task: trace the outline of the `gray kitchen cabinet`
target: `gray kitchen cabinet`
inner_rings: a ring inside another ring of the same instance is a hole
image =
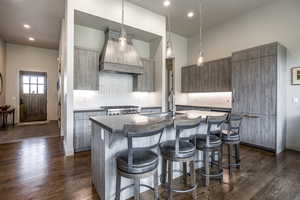
[[[184,92],[189,92],[189,81],[190,71],[190,67],[182,67],[181,74],[181,91]]]
[[[98,90],[99,88],[99,64],[98,66],[99,53],[98,51],[90,50],[78,47],[75,47],[74,52],[74,89],[77,90]]]
[[[143,74],[135,75],[134,74],[133,83],[133,91],[150,92],[156,91],[155,90],[155,63],[154,61],[149,59],[141,58],[141,60],[143,64],[144,70]]]
[[[79,112],[74,112],[74,140],[73,138],[74,144],[73,142],[74,147],[74,151],[77,152],[83,151],[90,150],[91,146],[91,131],[92,133],[91,127],[91,123],[89,119],[90,117],[94,116],[105,115],[105,112],[103,111],[77,111]]]
[[[242,142],[267,149],[279,153],[284,150],[286,129],[286,109],[284,105],[286,105],[286,74],[287,70],[286,65],[286,48],[278,43],[273,43],[233,53],[232,60],[232,113],[243,114],[245,117],[242,122],[241,133],[241,138]]]
[[[202,66],[198,66],[194,65],[188,66],[182,68],[181,81],[181,91],[184,92],[222,92],[231,91],[231,58],[226,58],[218,60],[212,61],[206,63]]]
[[[274,134],[269,134],[275,132],[276,126],[275,121],[276,123],[276,116],[258,115],[245,115],[245,116],[242,121],[242,125],[240,130],[241,140],[243,143],[250,144],[254,146],[258,147],[271,151],[275,151],[276,139],[276,137],[274,137]]]

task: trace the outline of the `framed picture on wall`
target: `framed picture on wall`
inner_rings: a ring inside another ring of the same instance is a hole
[[[292,69],[292,85],[300,85],[300,67],[295,67],[293,68]]]

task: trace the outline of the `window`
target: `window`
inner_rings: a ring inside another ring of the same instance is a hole
[[[44,76],[28,75],[23,75],[22,78],[23,95],[24,94],[44,94],[45,92],[46,83],[45,78]]]

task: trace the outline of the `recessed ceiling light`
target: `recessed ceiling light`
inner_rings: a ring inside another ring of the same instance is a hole
[[[32,37],[29,37],[28,40],[30,41],[34,41],[36,40]]]
[[[26,24],[24,24],[23,27],[27,29],[30,29],[32,27],[30,25]]]
[[[170,0],[164,0],[163,5],[166,7],[170,6],[171,3]]]
[[[190,18],[194,17],[194,13],[195,12],[191,11],[187,13],[187,17]]]

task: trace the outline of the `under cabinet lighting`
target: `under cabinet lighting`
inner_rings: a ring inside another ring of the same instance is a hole
[[[28,40],[30,41],[34,41],[36,40],[32,37],[29,37]]]
[[[22,26],[26,29],[30,29],[32,27],[30,25],[26,24],[25,24]]]
[[[195,12],[191,11],[187,13],[187,17],[189,18],[193,18],[194,17],[194,13]]]

